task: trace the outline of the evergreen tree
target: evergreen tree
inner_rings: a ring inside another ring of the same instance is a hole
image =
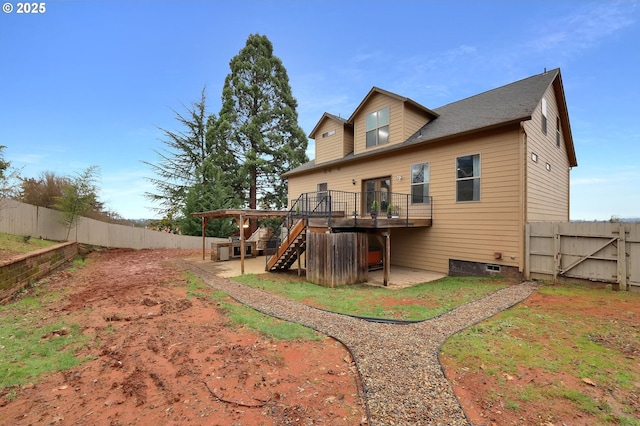
[[[0,145],[0,179],[4,179],[5,177],[5,172],[10,166],[10,162],[4,160],[4,157],[2,152],[6,146]]]
[[[191,213],[226,208],[238,208],[241,202],[237,194],[242,192],[242,183],[238,168],[228,150],[226,141],[222,134],[216,116],[208,114],[206,106],[206,88],[202,89],[200,100],[191,104],[184,115],[174,111],[178,121],[186,130],[174,131],[164,129],[166,149],[156,152],[161,160],[156,164],[145,162],[157,174],[156,178],[149,179],[157,189],[157,193],[146,193],[148,198],[161,204],[157,210],[163,214],[163,229],[178,230],[185,235],[201,235],[200,219],[191,218]],[[228,237],[228,230],[216,221],[212,221],[211,225],[207,228],[207,236]]]
[[[249,208],[257,208],[259,203],[261,208],[284,208],[287,204],[287,189],[279,175],[307,161],[306,150],[308,141],[305,134],[298,124],[297,103],[292,94],[287,73],[280,59],[273,55],[273,46],[266,36],[251,34],[244,47],[230,62],[231,73],[226,77],[222,97],[223,102],[218,125],[220,135],[226,135],[234,163],[240,165],[240,176],[244,177],[243,187]]]
[[[186,235],[202,235],[202,219],[191,216],[191,213],[195,212],[212,211],[222,209],[232,208],[236,206],[238,201],[235,197],[231,196],[228,190],[228,186],[197,183],[189,189],[186,196],[184,206],[178,224],[181,234]],[[233,219],[229,218],[227,219],[215,219],[209,220],[205,232],[206,236],[219,237],[225,238],[231,236],[237,228]],[[215,181],[222,181],[221,175]],[[218,174],[223,174],[218,170]]]
[[[158,210],[163,216],[182,208],[187,193],[190,187],[196,183],[195,177],[197,169],[201,168],[209,155],[210,148],[207,143],[207,125],[208,121],[206,109],[206,88],[202,88],[200,100],[192,103],[191,107],[185,107],[187,111],[186,116],[174,110],[177,121],[187,130],[181,131],[176,131],[161,129],[165,135],[164,143],[167,147],[161,151],[155,151],[161,160],[156,164],[144,161],[158,177],[149,179],[156,189],[155,193],[146,193],[147,198],[159,204]],[[206,179],[206,175],[201,176]]]

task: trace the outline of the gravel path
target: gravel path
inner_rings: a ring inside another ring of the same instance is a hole
[[[408,325],[379,324],[316,309],[264,291],[252,288],[215,275],[193,264],[185,262],[181,265],[186,269],[203,278],[208,285],[225,292],[238,301],[268,315],[304,325],[341,341],[353,354],[363,384],[365,400],[368,408],[370,425],[470,425],[439,362],[438,355],[440,347],[449,336],[498,313],[524,300],[540,286],[534,283],[524,283],[507,287],[492,293],[481,299],[466,304],[431,320]]]

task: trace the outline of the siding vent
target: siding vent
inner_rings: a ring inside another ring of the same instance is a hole
[[[495,273],[496,272],[501,272],[501,266],[499,265],[491,264],[487,264],[486,267],[486,271]]]

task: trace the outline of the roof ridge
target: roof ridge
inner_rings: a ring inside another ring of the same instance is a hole
[[[434,111],[444,108],[448,106],[484,95],[488,94],[495,91],[502,90],[506,89],[506,88],[520,84],[528,80],[539,78],[552,73],[556,74],[549,81],[553,81],[560,71],[560,68],[555,68],[547,71],[545,67],[545,71],[542,73],[529,76],[513,82],[489,89],[479,93],[474,94],[458,100],[445,104],[434,109]]]

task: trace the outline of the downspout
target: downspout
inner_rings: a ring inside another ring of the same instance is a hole
[[[568,167],[567,176],[567,219],[566,217],[567,222],[571,222],[570,215],[570,210],[571,212],[570,205],[570,200],[571,192],[570,188],[571,176],[572,167],[570,166]]]
[[[524,122],[520,122],[520,126],[522,141],[520,145],[522,151],[521,156],[522,165],[521,170],[522,181],[521,202],[521,207],[522,211],[521,216],[521,239],[522,243],[520,247],[520,254],[522,261],[521,266],[522,268],[520,272],[526,273],[529,270],[528,266],[529,260],[526,255],[527,252],[526,247],[528,243],[526,230],[528,215],[527,213],[528,209],[528,172],[527,174],[528,147],[527,134],[525,129]],[[528,280],[530,277],[525,276]]]

